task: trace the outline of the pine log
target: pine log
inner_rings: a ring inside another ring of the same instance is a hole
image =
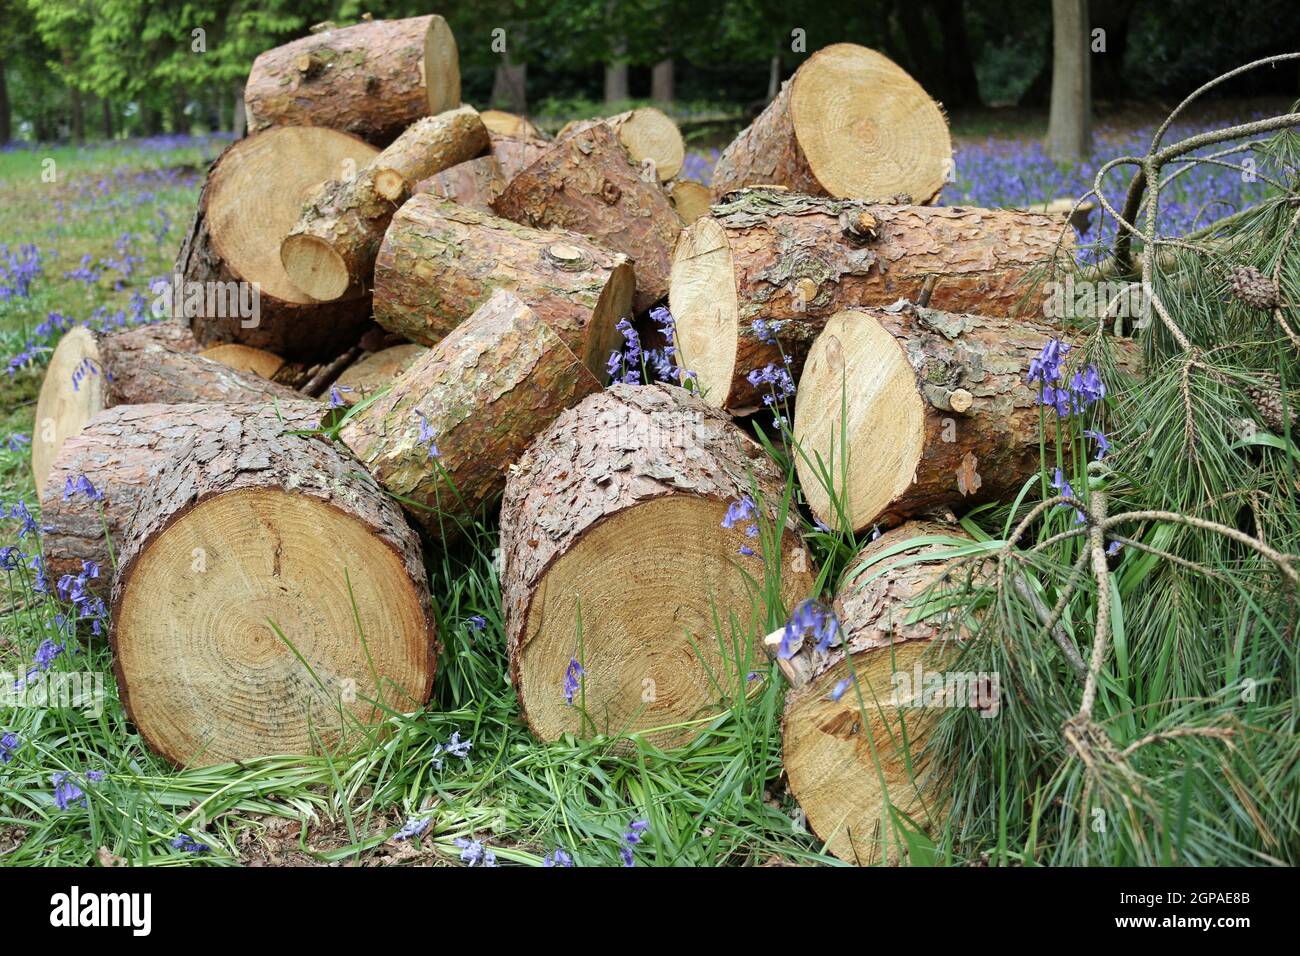
[[[298,219],[280,245],[280,258],[290,281],[307,296],[325,302],[364,294],[371,283],[376,255],[394,211],[406,200],[416,182],[476,156],[488,147],[487,131],[473,107],[463,107],[416,121],[356,175],[330,181],[317,191],[303,208]]]
[[[427,347],[410,343],[391,347],[366,356],[349,366],[333,383],[339,387],[339,395],[347,405],[352,405],[370,398],[380,390],[389,386],[411,366],[429,351]]]
[[[506,183],[524,169],[531,165],[553,145],[550,141],[538,138],[517,137],[496,133],[490,133],[491,151],[499,166]]]
[[[174,271],[173,318],[185,318],[198,341],[206,346],[235,342],[267,350],[290,360],[332,358],[351,346],[369,323],[369,296],[357,295],[327,304],[313,299],[292,284],[280,259],[280,243],[297,221],[307,198],[320,190],[323,183],[366,166],[378,152],[354,137],[327,128],[278,128],[232,144],[213,165],[201,193],[195,219],[181,249]],[[252,316],[242,307],[252,302]]]
[[[262,53],[254,62],[244,90],[249,133],[282,126],[324,127],[350,133],[380,147],[387,145],[418,118],[456,108],[461,100],[458,52],[453,34],[442,16],[431,15],[397,20],[378,20],[316,33]]]
[[[502,492],[509,469],[537,435],[562,412],[602,387],[600,383],[542,320],[512,293],[499,289],[473,314],[405,372],[387,393],[348,419],[339,436],[378,481],[435,537],[446,538],[458,532],[462,518],[471,517]],[[431,438],[422,441],[421,430],[433,432]]]
[[[687,180],[677,180],[667,187],[670,200],[674,208],[686,226],[710,213],[711,198],[708,187],[698,182]]]
[[[791,793],[799,803],[812,829],[838,859],[861,865],[901,862],[907,849],[889,807],[928,829],[942,808],[936,804],[945,782],[926,747],[937,711],[917,706],[924,703],[913,687],[917,666],[925,672],[938,669],[940,621],[919,607],[953,561],[943,556],[953,547],[934,538],[967,538],[958,527],[932,522],[912,522],[885,533],[862,550],[850,567],[863,569],[841,586],[833,607],[842,629],[841,644],[819,655],[808,641],[782,666],[790,680],[783,720],[783,761]],[[996,686],[975,684],[958,705],[974,703],[995,705]],[[884,558],[889,549],[923,535],[933,539]]]
[[[544,138],[540,130],[529,120],[525,117],[517,114],[498,110],[486,110],[481,113],[484,123],[490,132],[514,138],[533,139],[540,139]]]
[[[555,138],[558,142],[585,131],[596,125],[606,125],[620,140],[634,164],[641,168],[652,167],[654,175],[661,183],[672,179],[680,172],[685,156],[684,142],[676,123],[660,110],[653,107],[643,107],[609,117],[569,122]]]
[[[278,402],[149,404],[120,405],[97,413],[80,433],[66,440],[52,466],[41,497],[43,534],[42,543],[47,570],[52,577],[80,573],[84,562],[93,562],[101,568],[100,580],[106,589],[111,581],[116,550],[122,546],[126,525],[137,503],[163,466],[214,432],[241,428],[247,419],[258,417],[281,423],[286,430],[312,431],[320,426],[325,411],[320,403],[307,400],[287,400]],[[82,493],[64,494],[84,474],[103,498],[97,501]]]
[[[708,402],[740,414],[758,407],[763,393],[747,381],[749,372],[786,359],[796,380],[810,345],[830,315],[847,308],[887,305],[901,298],[917,300],[928,286],[930,307],[962,312],[1042,315],[1043,293],[1030,279],[1044,264],[1069,255],[1074,241],[1062,218],[1001,210],[885,205],[807,197],[780,190],[745,190],[684,230],[674,252],[669,305],[676,322],[680,365],[694,372]],[[758,319],[779,324],[780,347],[762,342],[752,324]]]
[[[511,180],[493,204],[494,211],[505,218],[537,228],[559,228],[583,234],[632,259],[636,285],[634,308],[639,312],[649,308],[667,293],[672,251],[683,224],[657,182],[644,180],[609,125],[595,124],[556,142],[545,154]]]
[[[486,213],[491,213],[491,204],[505,188],[505,179],[497,160],[492,154],[469,160],[447,169],[417,183],[412,193],[427,192]]]
[[[526,721],[539,739],[646,731],[656,745],[673,746],[690,738],[698,727],[676,726],[717,713],[720,687],[736,687],[753,666],[758,645],[750,636],[763,627],[762,604],[747,584],[747,576],[763,577],[763,544],[746,534],[747,520],[728,530],[721,526],[729,504],[751,494],[764,518],[773,563],[779,547],[781,599],[790,605],[811,592],[814,572],[793,526],[772,528],[784,481],[765,453],[724,415],[678,387],[617,385],[593,395],[560,417],[531,446],[507,480],[501,520],[502,592],[511,673]],[[561,686],[573,659],[585,670],[570,707]]]
[[[258,416],[206,434],[185,454],[161,469],[139,502],[126,530],[112,596],[111,642],[121,698],[129,718],[152,749],[182,766],[202,766],[275,754],[305,754],[369,744],[359,729],[388,720],[390,713],[417,710],[430,695],[435,663],[435,625],[418,539],[398,508],[344,450],[320,438],[287,434],[281,422]]]
[[[32,447],[32,470],[38,494],[44,495],[52,464],[66,440],[78,434],[99,411],[118,405],[152,403],[263,401],[302,398],[292,390],[173,346],[173,342],[184,346],[192,342],[187,333],[177,331],[175,324],[165,322],[107,333],[96,332],[84,327],[73,328],[61,338],[51,357],[38,398]]]
[[[479,212],[426,193],[413,197],[395,215],[380,250],[375,271],[375,319],[386,328],[413,341],[433,346],[484,303],[497,287],[511,290],[547,323],[598,378],[604,375],[604,364],[618,340],[616,321],[630,313],[634,279],[627,257],[607,250],[578,234],[537,230]]]
[[[890,526],[905,518],[947,507],[996,500],[1014,492],[1040,468],[1040,409],[1038,389],[1025,381],[1031,363],[1050,340],[1062,337],[1058,329],[1045,321],[942,312],[901,303],[887,309],[847,310],[832,317],[810,351],[796,397],[794,437],[802,450],[796,466],[805,497],[813,513],[829,526],[843,523],[831,496],[844,503],[844,519],[856,530]],[[1113,339],[1119,378],[1138,374],[1138,349],[1131,340]],[[820,471],[829,472],[831,490]]]
[[[285,360],[271,352],[235,343],[228,343],[201,350],[199,355],[238,371],[250,373],[264,379],[273,380],[285,365]]]
[[[782,185],[797,193],[879,201],[893,196],[907,196],[906,202],[933,203],[953,169],[951,141],[943,111],[908,74],[885,56],[855,44],[841,43],[822,48],[806,60],[757,119],[720,155],[710,186],[715,200],[738,188],[762,184]]]

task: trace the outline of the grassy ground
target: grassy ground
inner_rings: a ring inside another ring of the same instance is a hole
[[[781,781],[779,719],[784,687],[774,668],[741,661],[722,682],[729,706],[687,747],[665,755],[641,740],[538,744],[522,725],[506,672],[499,594],[493,564],[494,528],[483,525],[456,551],[434,555],[429,569],[444,652],[431,705],[416,715],[393,715],[384,735],[354,737],[346,756],[270,759],[203,770],[179,771],[154,759],[122,716],[103,638],[65,641],[54,614],[68,609],[32,593],[32,571],[23,565],[6,577],[6,607],[0,618],[0,670],[22,674],[46,639],[67,645],[52,668],[101,675],[106,696],[103,709],[0,708],[0,731],[18,738],[0,769],[0,862],[14,864],[130,863],[160,865],[457,863],[470,839],[493,851],[498,861],[537,865],[559,847],[583,865],[621,865],[629,850],[638,865],[766,865],[837,862],[823,854]],[[23,355],[12,375],[0,373],[0,498],[7,509],[22,500],[35,510],[26,445],[42,368],[62,320],[104,322],[145,316],[150,304],[149,279],[166,275],[196,198],[200,170],[220,148],[220,142],[166,140],[86,149],[34,149],[0,153],[0,254],[19,258],[26,243],[38,247],[39,265],[27,291],[0,299],[0,356]],[[1040,162],[1018,156],[997,168],[1005,183],[977,164],[953,185],[961,202],[1020,203],[1028,187],[1022,171]],[[854,551],[855,541],[808,528],[826,583],[833,583]],[[782,625],[788,610],[772,598],[774,569],[758,585],[770,629]],[[1083,170],[1057,170],[1031,188],[1044,191],[1081,180]],[[938,852],[938,859],[965,863],[989,858],[980,847]],[[20,520],[0,523],[0,542],[32,549],[32,538],[18,539]],[[1033,859],[1002,840],[991,848],[996,861]],[[994,167],[998,149],[1024,146],[1019,125],[1015,136],[985,149]],[[415,840],[393,840],[394,831],[413,820],[424,830]],[[454,734],[473,743],[463,757],[446,754]],[[626,837],[636,820],[649,824],[636,843]],[[972,135],[985,139],[997,129],[984,124]],[[693,162],[707,171],[707,152]]]

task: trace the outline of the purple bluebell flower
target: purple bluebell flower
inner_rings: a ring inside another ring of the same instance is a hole
[[[0,736],[0,765],[6,765],[13,761],[15,753],[21,745],[21,738],[15,733],[11,732],[7,732]]]
[[[431,824],[432,817],[410,817],[398,831],[393,836],[393,840],[404,841],[419,836],[426,832]]]
[[[840,625],[833,612],[816,599],[808,599],[798,605],[787,622],[778,650],[778,658],[790,659],[801,646],[804,638],[810,636],[816,639],[815,650],[822,654],[839,643]]]
[[[354,390],[350,387],[341,385],[334,383],[329,389],[327,406],[331,409],[337,409],[347,404],[342,393],[349,393]]]
[[[784,323],[780,321],[773,321],[769,322],[762,319],[756,319],[751,324],[752,331],[757,339],[763,344],[773,346],[778,344],[778,336]]]
[[[1057,491],[1058,495],[1071,498],[1075,497],[1074,491],[1068,480],[1063,474],[1062,470],[1059,467],[1054,470],[1054,477],[1050,483],[1050,487]],[[1075,523],[1082,523],[1086,520],[1082,511],[1076,508],[1075,511]]]
[[[452,733],[450,740],[446,744],[440,743],[435,746],[432,756],[432,762],[436,770],[441,770],[443,765],[443,756],[454,757],[467,761],[472,745],[472,740],[468,739],[461,741],[459,735],[459,731],[457,730]]]
[[[63,772],[55,772],[51,778],[54,791],[53,795],[56,806],[62,811],[66,811],[71,807],[79,802],[82,807],[88,806],[84,792],[75,783],[70,780],[70,774]]]
[[[1097,449],[1093,460],[1100,461],[1108,454],[1112,446],[1105,434],[1098,430],[1093,430],[1089,429],[1084,431],[1084,435],[1096,441]]]
[[[484,631],[487,626],[487,620],[481,615],[472,615],[468,620],[468,625],[473,631],[480,632]]]
[[[565,671],[562,684],[564,697],[568,706],[573,706],[574,698],[580,687],[580,677],[585,674],[585,670],[575,657],[570,659]]]
[[[8,571],[17,570],[26,557],[25,553],[15,546],[5,546],[0,548],[0,569]]]
[[[6,446],[10,451],[17,452],[22,451],[26,446],[30,445],[30,438],[24,434],[16,433],[9,436],[6,440]]]
[[[478,866],[483,867],[494,867],[498,865],[493,851],[484,847],[480,841],[457,838],[454,844],[461,849],[460,859],[470,867]]]
[[[179,835],[171,841],[170,846],[182,852],[193,854],[201,854],[210,852],[210,848],[208,845],[201,843],[186,835]]]
[[[417,438],[417,444],[423,444],[428,441],[429,447],[429,452],[428,457],[431,459],[440,458],[440,453],[435,443],[435,433],[423,414],[417,411],[418,426],[419,430]]]
[[[562,847],[557,846],[554,851],[546,855],[543,859],[543,867],[574,867],[574,862],[572,856]]]
[[[1062,367],[1065,355],[1069,352],[1072,346],[1062,341],[1053,339],[1044,345],[1038,357],[1031,360],[1027,376],[1027,382],[1031,383],[1038,382],[1045,386],[1059,381],[1062,376]]]
[[[852,678],[844,678],[838,682],[831,691],[829,695],[830,699],[835,702],[839,702],[852,684]]]
[[[721,527],[729,530],[739,523],[752,521],[756,516],[756,510],[755,503],[749,495],[744,495],[739,499],[729,503]]]
[[[755,557],[756,553],[753,548],[747,545],[743,545],[737,550],[739,555],[747,557]]]

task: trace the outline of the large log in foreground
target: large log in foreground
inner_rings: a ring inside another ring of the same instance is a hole
[[[887,305],[901,298],[916,300],[928,286],[930,306],[948,311],[1041,315],[1042,294],[1029,283],[1032,271],[1071,249],[1063,217],[977,208],[882,205],[802,196],[771,188],[742,191],[684,230],[674,251],[669,299],[677,330],[679,363],[694,373],[707,401],[737,413],[752,410],[762,401],[762,391],[746,379],[750,372],[786,358],[796,379],[810,345],[830,315],[847,308]],[[776,331],[780,346],[761,338],[752,325],[759,318]]]
[[[43,501],[51,468],[65,441],[78,434],[99,411],[118,405],[147,403],[214,402],[292,400],[303,397],[293,390],[192,353],[193,339],[174,323],[165,322],[103,334],[84,327],[73,328],[61,338],[50,360],[38,397],[32,446],[32,468],[36,488]]]
[[[796,467],[808,506],[824,522],[835,527],[846,521],[856,530],[891,525],[906,517],[928,513],[945,506],[995,500],[1013,492],[1040,467],[1040,410],[1037,387],[1025,381],[1030,365],[1047,343],[1060,336],[1059,330],[1043,321],[940,312],[903,303],[898,308],[844,311],[831,318],[809,354],[796,399],[794,436],[801,450]],[[1115,339],[1117,358],[1124,374],[1137,374],[1138,350],[1132,341]],[[839,515],[836,500],[844,502],[844,516]]]
[[[289,360],[333,358],[357,340],[369,320],[370,298],[360,294],[324,304],[312,298],[292,283],[280,259],[280,243],[299,219],[305,201],[326,182],[362,170],[378,152],[354,137],[327,128],[282,127],[233,143],[209,170],[191,229],[183,243],[174,270],[181,284],[173,290],[173,317],[186,319],[199,342],[210,346],[231,341],[262,348]]]
[[[190,451],[162,470],[141,499],[127,529],[113,591],[111,637],[120,692],[128,716],[152,748],[178,765],[203,766],[273,754],[308,754],[362,741],[357,729],[386,720],[391,711],[413,711],[429,698],[435,666],[435,626],[418,539],[399,509],[345,451],[319,438],[289,435],[278,421],[259,416],[202,436]]]
[[[864,569],[842,586],[833,606],[841,626],[841,643],[824,654],[815,653],[808,640],[782,667],[791,680],[783,718],[783,761],[791,792],[803,810],[812,829],[836,857],[855,864],[898,863],[907,852],[891,808],[927,830],[941,809],[934,802],[945,780],[926,747],[938,710],[922,707],[924,686],[915,686],[916,668],[936,670],[938,619],[917,606],[952,562],[942,555],[952,547],[937,540],[882,558],[886,551],[919,536],[966,537],[960,529],[932,522],[913,522],[892,530],[867,546],[851,564]],[[960,706],[983,705],[996,709],[995,685],[966,682]]]
[[[387,393],[362,409],[345,424],[339,436],[371,473],[432,535],[448,538],[460,530],[460,517],[471,516],[503,491],[508,468],[518,459],[533,438],[565,410],[602,386],[545,323],[512,293],[499,289],[470,317],[402,374]]]
[[[693,731],[675,725],[717,712],[719,684],[733,687],[754,661],[735,658],[761,652],[747,637],[761,626],[762,602],[746,581],[763,577],[762,557],[742,554],[742,547],[763,554],[760,540],[747,534],[753,514],[722,527],[730,506],[753,494],[768,522],[783,490],[781,477],[762,450],[723,415],[677,387],[613,385],[563,414],[530,448],[508,478],[501,514],[502,590],[511,672],[525,717],[539,739],[661,729],[649,736],[661,746],[682,743]],[[790,605],[811,591],[813,575],[796,532],[784,527],[779,536],[782,599]]]
[[[784,186],[799,193],[880,201],[904,195],[910,203],[928,204],[936,198],[952,168],[952,148],[947,124],[941,109],[907,73],[882,54],[854,44],[842,43],[822,48],[807,59],[758,118],[723,152],[714,170],[711,187],[715,199],[741,187],[766,184]]]
[[[122,544],[127,523],[137,503],[163,466],[201,440],[206,434],[241,428],[246,420],[258,417],[289,430],[309,431],[320,427],[326,409],[319,403],[305,399],[255,403],[225,402],[120,405],[97,414],[79,434],[67,440],[54,461],[42,495],[42,545],[47,569],[52,577],[80,573],[84,562],[93,562],[102,568],[101,581],[111,582],[116,549]],[[65,493],[82,476],[86,476],[102,499],[94,500],[80,492]]]
[[[384,327],[415,342],[433,346],[484,303],[498,287],[510,290],[535,312],[598,377],[604,375],[604,365],[618,338],[615,323],[630,312],[634,280],[627,256],[609,251],[578,234],[537,230],[467,208],[425,192],[411,198],[395,215],[376,259],[374,317]]]
[[[364,294],[373,276],[374,261],[392,215],[410,193],[417,182],[474,157],[488,147],[488,132],[473,107],[465,106],[415,122],[355,176],[332,180],[315,193],[281,244],[280,255],[286,274],[297,288],[316,300],[327,301]]]
[[[645,181],[609,125],[596,124],[557,141],[547,152],[513,178],[493,204],[494,211],[505,218],[537,228],[559,228],[586,235],[610,249],[623,253],[632,261],[636,284],[634,307],[643,312],[666,294],[673,246],[683,225],[657,180]]]
[[[460,80],[457,44],[443,17],[431,15],[397,20],[378,20],[316,33],[262,53],[254,62],[244,90],[249,132],[256,133],[274,126],[303,126],[324,127],[347,132],[384,147],[416,119],[453,109],[460,104]]]

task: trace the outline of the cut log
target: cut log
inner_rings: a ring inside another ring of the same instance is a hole
[[[499,289],[473,314],[405,372],[387,393],[349,418],[339,436],[385,488],[435,537],[446,538],[459,531],[461,518],[472,516],[503,491],[507,472],[536,436],[562,412],[602,387],[600,383],[545,323],[513,293]]]
[[[292,390],[173,346],[173,342],[185,345],[191,341],[187,334],[178,334],[173,324],[165,322],[103,334],[80,326],[62,336],[52,355],[37,402],[32,449],[33,479],[39,494],[43,494],[52,463],[66,440],[78,434],[100,410],[122,404],[158,403],[260,401],[302,398]]]
[[[929,513],[941,508],[996,500],[1014,491],[1040,467],[1040,410],[1037,387],[1026,383],[1030,363],[1060,331],[1052,325],[1023,318],[989,317],[935,311],[903,304],[896,308],[846,311],[832,317],[810,351],[796,398],[794,436],[801,450],[797,463],[801,487],[812,512],[829,526],[851,525],[854,530],[889,526],[906,517]],[[1131,340],[1113,339],[1121,372],[1130,376],[1138,370],[1138,350]],[[828,484],[846,513],[838,514]]]
[[[643,107],[610,117],[569,122],[556,136],[557,142],[582,132],[597,124],[607,126],[616,134],[634,163],[640,168],[652,163],[655,176],[662,182],[667,182],[676,176],[682,167],[685,155],[684,142],[676,123],[660,110],[653,107]]]
[[[1062,217],[975,208],[878,205],[803,196],[780,190],[744,190],[684,230],[674,252],[669,305],[676,322],[680,365],[694,372],[708,402],[738,413],[752,411],[762,401],[762,392],[746,380],[750,372],[786,358],[796,380],[810,344],[830,316],[843,309],[887,305],[901,298],[916,300],[929,285],[929,306],[957,312],[1041,315],[1043,294],[1029,278],[1055,256],[1069,256],[1073,241]],[[779,324],[779,346],[761,341],[752,324],[758,319]]]
[[[614,385],[565,413],[531,446],[508,479],[501,511],[502,591],[511,673],[528,725],[540,739],[644,731],[659,746],[673,746],[690,738],[700,726],[680,726],[717,713],[721,688],[738,686],[761,652],[754,631],[765,630],[761,598],[751,589],[753,576],[763,580],[763,544],[746,533],[751,517],[723,528],[729,505],[750,494],[770,526],[784,483],[765,453],[722,414],[678,387]],[[814,572],[794,529],[778,527],[768,535],[772,552],[780,548],[781,599],[789,605],[811,592]],[[566,672],[571,678],[572,706],[565,699]],[[571,660],[586,671],[579,679]]]
[[[937,710],[921,708],[923,687],[914,687],[916,667],[935,671],[941,622],[918,606],[952,562],[942,556],[953,547],[938,541],[923,543],[895,555],[881,557],[887,550],[918,536],[967,537],[959,528],[932,522],[912,522],[888,532],[862,550],[850,566],[866,568],[843,585],[833,606],[842,629],[842,643],[821,655],[808,642],[782,666],[791,681],[783,718],[783,761],[791,791],[812,829],[838,859],[862,865],[900,862],[907,849],[889,807],[925,828],[935,820],[944,779],[926,747]],[[997,687],[975,685],[975,703],[990,702]],[[969,705],[969,696],[956,704]]]
[[[410,343],[391,347],[369,355],[354,363],[339,376],[334,384],[339,386],[339,395],[347,405],[352,405],[371,397],[380,390],[390,385],[412,365],[429,351],[427,347]]]
[[[600,379],[604,374],[604,364],[619,338],[614,324],[630,312],[634,278],[626,256],[609,251],[578,234],[537,230],[473,210],[429,194],[419,194],[407,202],[394,217],[380,250],[375,271],[375,318],[382,326],[415,342],[434,345],[485,302],[497,287],[515,292]]]
[[[784,186],[798,193],[879,201],[902,195],[906,201],[927,204],[935,200],[952,170],[952,148],[946,120],[940,108],[907,73],[882,54],[854,44],[839,43],[821,49],[805,61],[758,118],[725,149],[715,168],[710,188],[715,199],[741,187],[768,184]]]
[[[513,178],[493,204],[494,211],[505,218],[537,228],[561,228],[586,235],[632,260],[636,285],[634,308],[642,312],[667,294],[672,251],[683,224],[657,182],[644,180],[611,128],[604,124],[596,124],[558,141],[536,161]]]
[[[316,33],[262,53],[254,62],[243,91],[250,134],[280,126],[324,127],[350,133],[378,146],[385,146],[417,119],[458,107],[461,98],[458,53],[453,34],[442,16],[432,15],[398,20],[378,20]]]
[[[80,574],[85,560],[99,565],[105,589],[111,581],[116,552],[123,544],[126,526],[134,509],[160,468],[204,439],[207,434],[240,427],[250,418],[261,417],[288,430],[310,431],[321,426],[324,410],[320,403],[308,400],[288,400],[271,403],[201,403],[120,405],[97,413],[80,433],[67,440],[54,461],[42,495],[42,544],[48,573],[55,579],[64,574]],[[74,484],[84,475],[104,498],[92,501],[83,493],[64,494],[70,480]]]
[[[461,163],[417,183],[413,193],[427,192],[486,213],[491,213],[491,204],[505,188],[506,181],[496,157],[488,155]]]
[[[322,302],[364,294],[371,282],[376,254],[393,214],[418,181],[478,155],[489,146],[486,129],[473,107],[463,107],[416,121],[357,175],[332,180],[315,193],[280,246],[280,258],[290,281],[305,294]]]
[[[232,144],[212,166],[201,194],[195,219],[181,249],[174,272],[173,318],[185,318],[198,341],[206,346],[234,342],[268,350],[289,360],[333,358],[354,343],[369,322],[370,298],[360,295],[329,303],[318,302],[297,288],[287,276],[280,258],[280,243],[297,221],[308,196],[318,191],[324,182],[366,166],[378,152],[356,138],[325,128],[289,128],[273,130]]]
[[[150,747],[180,766],[202,766],[275,754],[306,754],[367,743],[357,729],[389,720],[390,713],[417,710],[430,695],[435,663],[435,626],[418,539],[398,508],[344,450],[320,438],[288,435],[280,423],[259,416],[205,435],[190,451],[161,470],[140,501],[127,529],[113,591],[111,637],[121,699],[128,715]]]
[[[498,110],[486,110],[481,113],[484,123],[489,131],[513,138],[536,139],[544,138],[540,130],[529,120],[525,117],[517,114]]]
[[[533,163],[554,144],[546,139],[513,137],[495,133],[490,134],[492,155],[497,161],[504,179],[508,183],[513,177]]]
[[[698,182],[687,180],[678,180],[668,187],[670,201],[685,225],[690,224],[710,213],[711,198],[708,187]]]
[[[285,364],[284,359],[270,352],[235,343],[227,343],[202,350],[199,355],[238,371],[247,372],[272,381]]]

